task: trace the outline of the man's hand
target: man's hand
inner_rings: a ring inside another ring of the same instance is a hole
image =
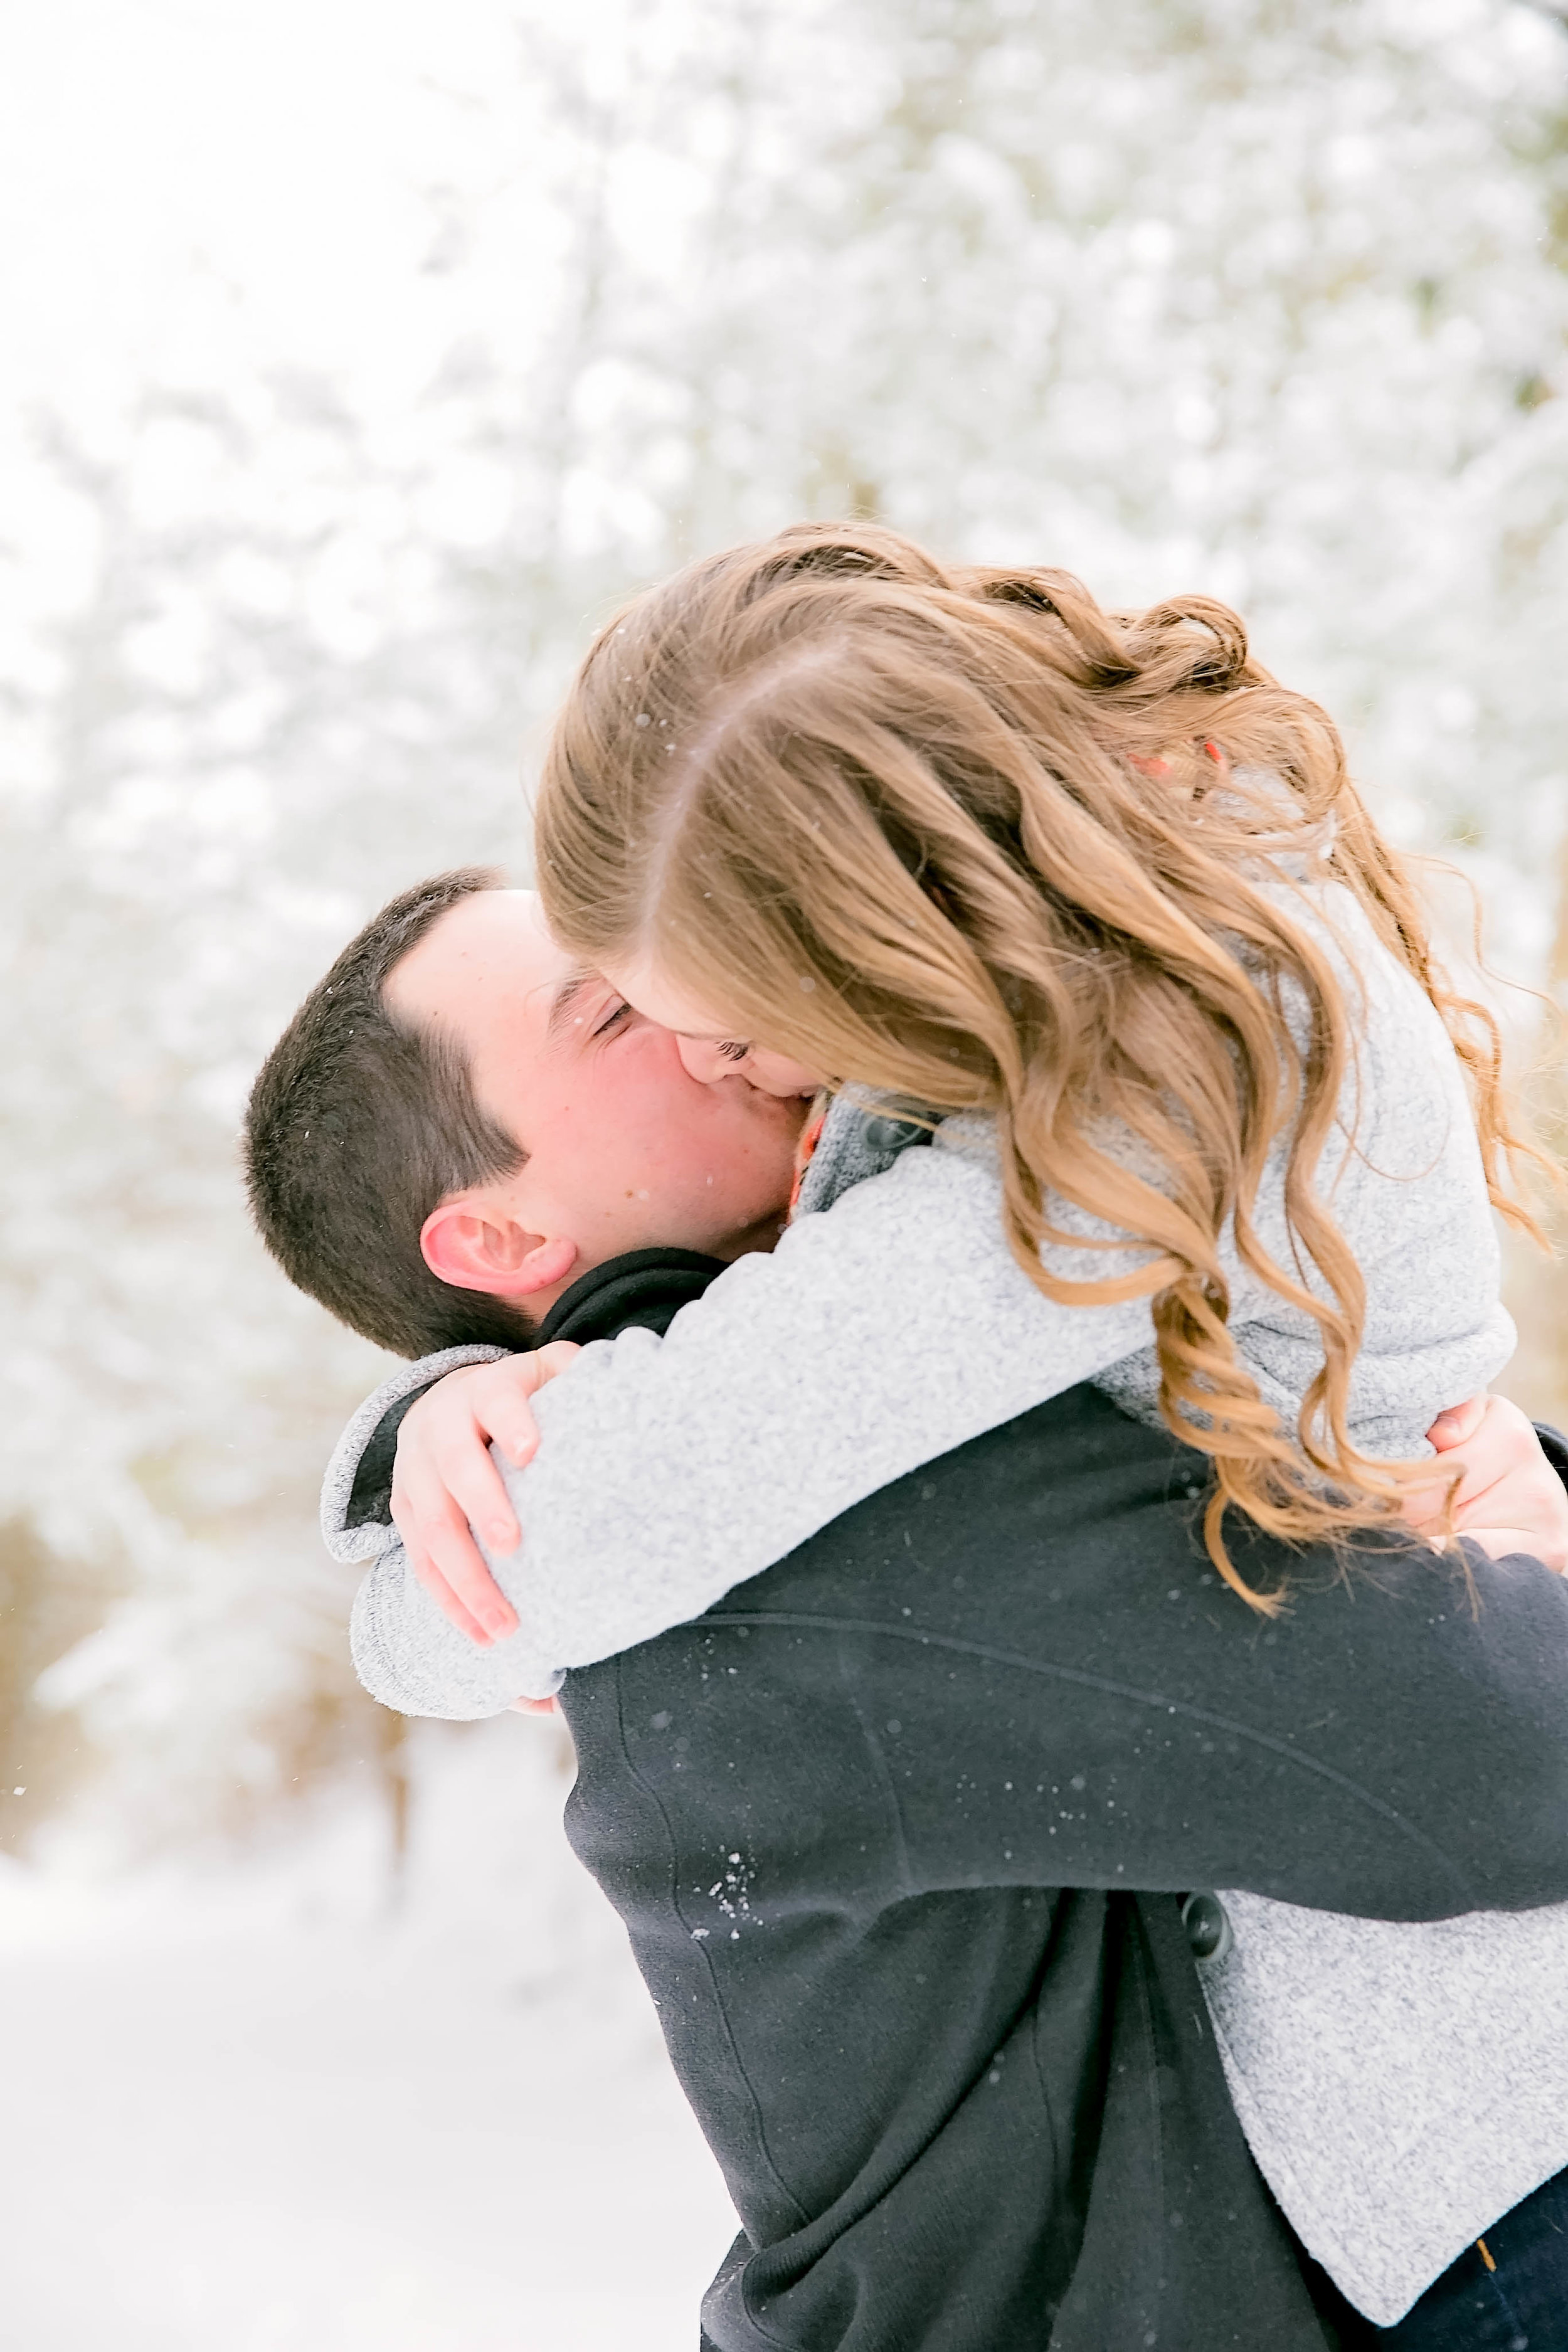
[[[448,1619],[480,1647],[516,1632],[517,1615],[492,1578],[469,1532],[476,1528],[493,1554],[510,1554],[521,1543],[521,1529],[489,1448],[492,1441],[521,1468],[532,1457],[539,1435],[529,1402],[543,1385],[567,1369],[580,1350],[576,1344],[559,1340],[541,1349],[447,1374],[411,1408],[399,1429],[391,1498],[392,1516],[416,1576]]]
[[[1543,1453],[1532,1424],[1520,1408],[1504,1399],[1484,1394],[1440,1414],[1427,1433],[1439,1456],[1434,1483],[1412,1490],[1404,1515],[1419,1530],[1436,1535],[1440,1530],[1447,1493],[1457,1472],[1461,1479],[1454,1498],[1453,1527],[1497,1559],[1513,1552],[1529,1553],[1561,1573],[1568,1565],[1568,1491]]]

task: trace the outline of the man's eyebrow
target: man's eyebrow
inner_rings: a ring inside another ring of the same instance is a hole
[[[585,990],[599,975],[584,968],[571,975],[558,986],[547,1022],[547,1040],[553,1044],[568,1027],[572,1010]]]

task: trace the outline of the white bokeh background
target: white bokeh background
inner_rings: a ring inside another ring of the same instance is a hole
[[[379,1361],[285,1287],[246,1230],[234,1132],[248,1076],[300,993],[379,899],[423,872],[482,856],[527,870],[526,766],[576,652],[611,599],[693,551],[807,513],[877,512],[953,551],[1065,562],[1113,600],[1202,586],[1240,604],[1267,660],[1334,709],[1389,828],[1467,869],[1484,895],[1495,962],[1548,989],[1568,978],[1563,631],[1568,551],[1568,39],[1552,6],[1465,0],[65,0],[8,18],[0,76],[0,2005],[12,2122],[0,2174],[29,2352],[116,2343],[203,2352],[689,2345],[696,2294],[727,2235],[723,2192],[679,2105],[617,1930],[559,1842],[565,1759],[537,1724],[405,1738],[353,1691],[342,1648],[347,1591],[312,1537],[313,1482],[336,1425]],[[1552,1411],[1568,1390],[1561,1283],[1521,1260],[1519,1395]]]

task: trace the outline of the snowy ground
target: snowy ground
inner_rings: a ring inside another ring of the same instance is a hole
[[[735,2227],[721,2179],[679,2096],[618,1924],[565,1849],[557,1820],[566,1784],[555,1727],[512,1717],[459,1737],[431,1727],[417,1749],[413,1857],[401,1907],[387,1913],[383,1821],[370,1801],[345,1808],[288,1853],[196,1882],[167,1874],[110,1885],[59,1865],[0,1876],[0,2228],[5,2343],[24,2352],[691,2352],[699,2298]]]

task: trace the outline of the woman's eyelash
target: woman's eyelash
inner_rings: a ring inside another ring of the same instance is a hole
[[[594,1033],[596,1037],[603,1036],[615,1028],[632,1009],[628,1002],[623,999],[614,1007],[604,1020],[598,1024]]]
[[[744,1060],[752,1050],[750,1042],[723,1041],[717,1044],[716,1050],[724,1058],[735,1063]]]

